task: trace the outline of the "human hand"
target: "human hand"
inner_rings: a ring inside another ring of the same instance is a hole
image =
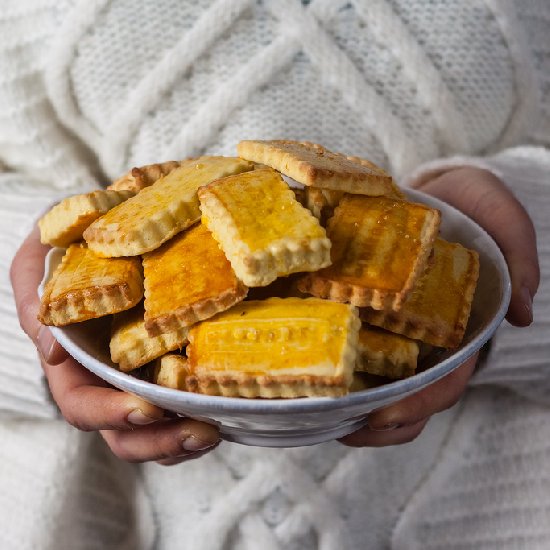
[[[506,318],[511,324],[521,327],[527,326],[533,321],[532,300],[538,288],[540,276],[535,233],[532,221],[523,207],[501,181],[489,171],[471,167],[463,167],[439,174],[434,177],[418,181],[412,186],[452,205],[466,214],[487,231],[501,248],[509,268],[512,284],[512,295]],[[385,446],[410,442],[420,434],[431,416],[452,406],[459,400],[475,368],[476,355],[445,377],[415,394],[387,407],[369,414],[367,426],[341,439],[342,443],[352,446]]]
[[[40,243],[38,228],[35,228],[25,241],[14,258],[10,273],[20,322],[23,329],[35,344],[40,352],[41,362],[53,397],[65,419],[76,428],[86,431],[99,431],[114,454],[123,460],[131,462],[156,461],[167,466],[201,456],[219,442],[218,430],[213,426],[190,419],[169,419],[165,417],[163,410],[133,395],[116,390],[72,359],[54,339],[49,329],[37,320],[39,304],[37,288],[43,276],[45,258],[48,248]]]

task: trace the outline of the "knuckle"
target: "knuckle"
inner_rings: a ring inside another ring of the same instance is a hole
[[[22,251],[18,250],[13,258],[13,259],[10,266],[9,274],[12,287],[16,286],[15,285],[15,281],[17,277],[17,273],[19,269],[20,258],[21,256],[21,252]]]
[[[413,428],[412,428],[406,431],[403,435],[400,440],[400,443],[404,444],[409,443],[413,441],[420,435],[423,430],[424,426],[424,424],[422,424],[417,427]]]
[[[130,463],[134,463],[143,462],[136,455],[131,446],[127,444],[127,439],[124,433],[112,430],[114,431],[103,432],[102,434],[110,449],[116,457],[123,461]]]
[[[171,459],[180,458],[186,454],[178,439],[174,435],[173,433],[162,433],[160,434],[156,434],[153,441],[153,453],[157,459]]]
[[[62,398],[57,401],[58,406],[65,420],[72,426],[80,431],[87,432],[94,431],[79,412],[82,408],[82,405],[77,398],[69,392],[64,394]]]
[[[61,413],[68,424],[80,431],[87,432],[92,431],[90,427],[72,410],[64,406],[60,406]]]
[[[19,324],[23,331],[31,338],[33,338],[32,329],[33,324],[38,326],[37,316],[36,301],[27,294],[25,294],[18,299],[16,303]]]
[[[421,431],[420,429],[417,433],[408,434],[401,439],[399,443],[401,444],[405,444],[410,443],[413,441],[420,435]]]

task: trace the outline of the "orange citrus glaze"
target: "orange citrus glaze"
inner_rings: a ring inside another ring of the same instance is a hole
[[[200,223],[190,229],[181,233],[167,242],[158,249],[146,255],[143,262],[147,295],[146,306],[148,315],[153,315],[171,312],[180,307],[220,296],[224,292],[238,285],[238,281],[228,261],[209,231]]]
[[[260,169],[225,178],[208,188],[222,204],[233,220],[240,233],[240,237],[251,251],[262,249],[273,243],[282,239],[290,239],[306,242],[313,238],[324,238],[327,234],[310,212],[298,203],[293,192],[288,187],[277,172],[271,169]]]
[[[191,329],[192,350],[190,360],[195,371],[203,367],[208,371],[237,371],[260,375],[283,369],[301,370],[300,374],[315,374],[315,367],[328,362],[335,371],[340,363],[342,351],[347,341],[347,328],[351,313],[350,306],[312,298],[308,299],[290,298],[283,299],[273,298],[262,301],[242,302],[231,309],[197,325]]]
[[[421,247],[421,232],[429,208],[422,205],[381,197],[369,197],[348,195],[341,202],[333,218],[329,223],[328,235],[332,243],[332,265],[320,271],[319,275],[326,278],[337,277],[340,281],[371,288],[387,290],[400,290],[408,279]]]
[[[62,269],[52,282],[52,291],[49,299],[57,299],[72,292],[87,289],[96,289],[100,292],[102,288],[119,284],[125,284],[130,280],[141,279],[141,267],[139,258],[112,258],[106,259],[98,257],[86,247],[79,244],[75,244],[68,247]]]

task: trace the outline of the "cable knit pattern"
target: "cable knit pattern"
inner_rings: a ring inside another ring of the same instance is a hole
[[[548,512],[550,505],[550,483],[547,475],[548,467],[550,428],[548,421],[548,409],[540,409],[503,391],[476,390],[465,401],[460,418],[453,429],[452,436],[443,448],[438,464],[413,498],[397,525],[393,535],[392,546],[396,550],[440,550],[488,549],[509,550],[518,549],[545,550],[549,547],[550,535]]]
[[[467,549],[550,548],[547,516],[550,505],[544,472],[550,458],[547,429],[550,398],[550,249],[548,245],[550,198],[550,125],[550,7],[547,0],[484,0],[477,2],[386,0],[200,0],[195,2],[166,0],[3,0],[0,15],[0,294],[0,347],[0,472],[3,519],[0,547],[13,549],[218,550]],[[61,195],[89,189],[137,165],[203,153],[234,154],[236,142],[244,138],[305,138],[347,153],[367,157],[389,168],[404,184],[432,170],[467,164],[488,168],[505,181],[530,211],[537,227],[543,281],[534,305],[535,323],[525,331],[505,325],[497,332],[486,364],[479,369],[462,404],[433,418],[420,438],[407,446],[381,449],[349,449],[334,443],[289,450],[249,448],[225,443],[200,460],[169,469],[153,464],[130,466],[113,459],[97,434],[81,434],[59,420],[42,378],[35,351],[18,326],[8,278],[10,259],[36,216]]]

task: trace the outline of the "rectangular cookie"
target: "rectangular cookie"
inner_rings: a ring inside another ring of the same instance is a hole
[[[198,221],[200,214],[197,189],[218,178],[252,169],[254,165],[241,159],[225,157],[200,157],[173,170],[150,186],[145,188],[132,198],[116,207],[90,225],[84,233],[84,237],[90,248],[99,255],[106,257],[136,256],[153,250],[182,230]]]
[[[190,343],[187,349],[190,373],[186,382],[188,390],[213,395],[277,398],[309,396],[339,396],[347,393],[353,377],[358,333],[360,326],[355,308],[348,305],[311,298],[271,298],[263,301],[244,301],[229,310],[196,325],[190,329]]]
[[[306,187],[304,190],[305,197],[304,204],[320,222],[323,227],[326,227],[327,222],[332,216],[336,207],[345,194],[343,191],[335,191],[328,189],[323,189],[315,187]]]
[[[60,247],[67,247],[71,244],[81,240],[84,231],[97,219],[111,209],[134,195],[134,192],[126,190],[98,190],[85,194],[81,194],[65,198],[44,215],[38,222],[42,244]]]
[[[187,386],[186,381],[189,374],[189,370],[188,359],[182,355],[169,353],[157,359],[155,363],[155,367],[153,373],[152,381],[157,384],[166,387],[179,390],[187,390]]]
[[[402,379],[413,375],[416,371],[419,348],[418,343],[406,337],[372,327],[363,326],[359,332],[358,355],[356,365],[356,371],[364,372],[393,379]]]
[[[203,222],[217,240],[240,280],[250,287],[265,286],[279,277],[298,272],[317,270],[330,264],[330,244],[325,231],[312,214],[298,203],[294,194],[276,171],[266,168],[221,179],[199,189],[199,195]]]
[[[332,265],[302,278],[298,284],[300,290],[318,297],[349,303],[361,307],[369,306],[375,309],[391,308],[398,311],[418,278],[424,270],[440,225],[440,212],[425,205],[381,197],[369,197],[357,195],[345,195],[328,223],[327,234],[332,243]]]
[[[118,364],[120,371],[129,372],[174,350],[183,348],[188,341],[188,329],[182,326],[176,330],[153,337],[149,336],[145,328],[143,305],[139,305],[129,310],[115,315],[113,319],[110,343],[110,352],[112,361]]]
[[[107,190],[130,190],[136,193],[156,182],[160,178],[165,176],[175,169],[190,162],[193,162],[197,159],[186,159],[182,161],[169,161],[147,165],[139,167],[135,167],[108,186]]]
[[[83,244],[74,244],[69,246],[61,262],[55,270],[42,295],[38,318],[45,325],[62,326],[104,316],[131,308],[141,300],[143,295],[143,280],[141,262],[139,258],[125,258],[109,259],[99,258]]]
[[[240,142],[237,147],[238,155],[242,158],[269,166],[304,185],[353,193],[359,193],[374,196],[390,195],[395,191],[391,176],[371,162],[357,157],[351,157],[330,151],[322,146],[314,143],[285,140],[246,140]]]
[[[368,308],[361,311],[361,317],[369,323],[406,336],[438,347],[451,348],[458,347],[462,341],[467,325],[479,273],[479,260],[478,253],[468,249],[457,243],[450,243],[438,238],[435,243],[433,261],[418,281],[417,285],[398,312],[389,310],[377,311]]]
[[[145,327],[150,335],[157,335],[164,332],[169,332],[180,326],[190,326],[232,306],[245,298],[247,293],[247,288],[236,276],[229,262],[208,230],[203,224],[199,223],[168,241],[156,250],[145,255],[143,259],[145,298]]]

